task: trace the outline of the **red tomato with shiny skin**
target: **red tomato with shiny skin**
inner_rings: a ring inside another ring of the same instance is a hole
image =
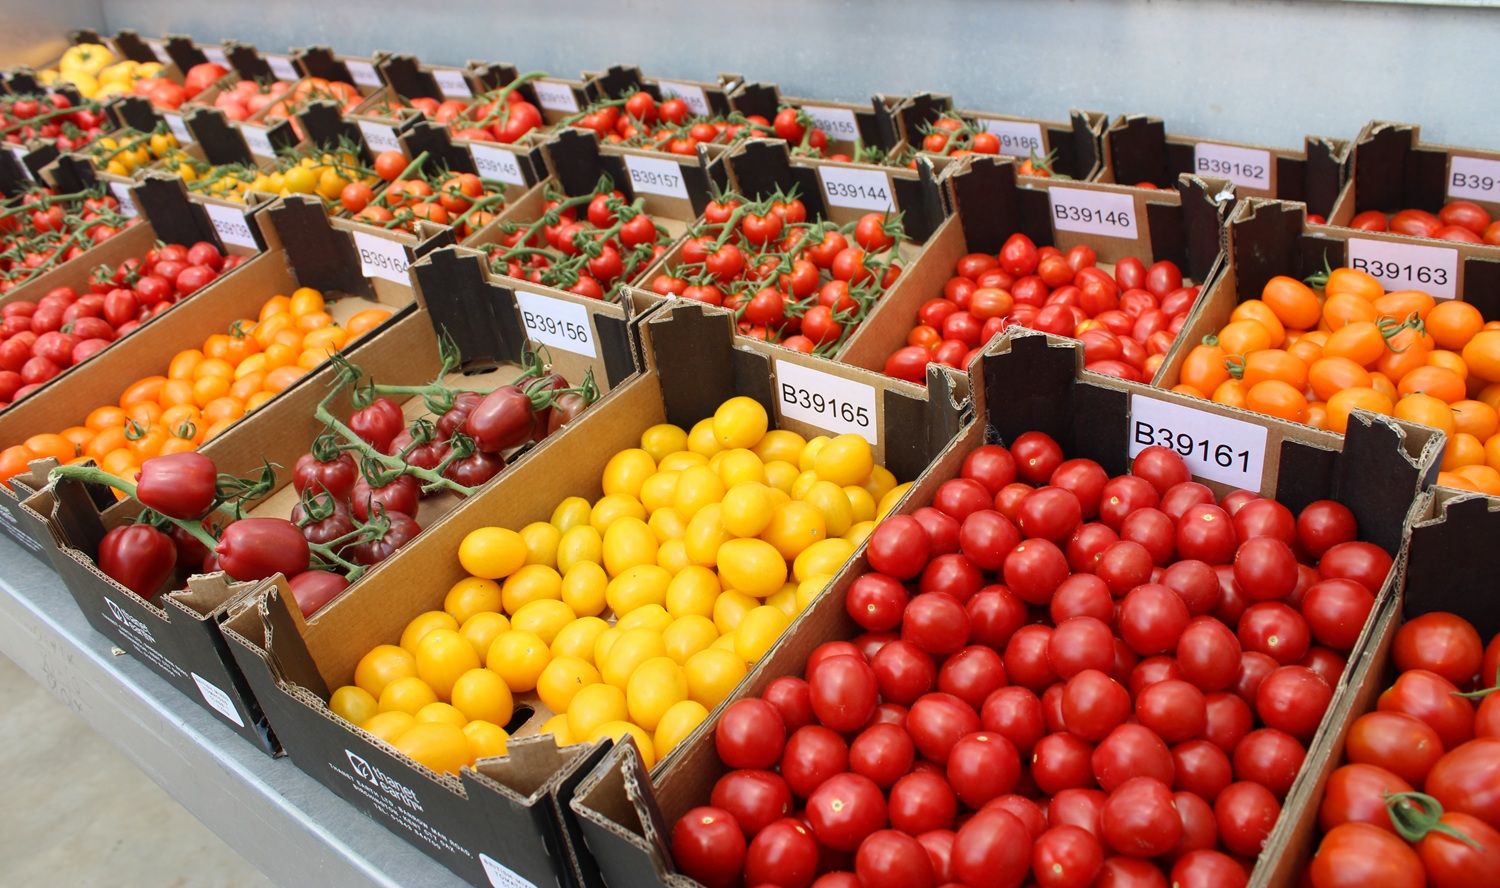
[[[1483,643],[1478,633],[1468,621],[1451,613],[1431,612],[1407,621],[1397,632],[1392,650],[1393,661],[1398,670],[1424,669],[1436,673],[1462,689],[1470,686],[1483,661]],[[1480,676],[1486,683],[1495,676]]]
[[[1309,874],[1313,888],[1352,888],[1378,885],[1382,888],[1423,888],[1427,883],[1421,859],[1407,843],[1390,832],[1364,823],[1345,823],[1334,828],[1324,836],[1310,867]]]
[[[702,806],[689,811],[675,823],[672,833],[672,852],[674,861],[683,873],[711,888],[727,888],[740,880],[746,858],[746,840],[740,826],[728,812],[708,806]]]

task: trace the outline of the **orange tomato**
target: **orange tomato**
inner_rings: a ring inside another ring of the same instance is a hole
[[[160,451],[160,455],[167,455],[175,453],[190,452],[197,450],[197,442],[192,438],[186,438],[173,436],[169,436],[162,446]]]
[[[1278,348],[1285,342],[1286,334],[1284,326],[1272,309],[1259,300],[1248,300],[1239,304],[1231,314],[1231,321],[1254,321],[1261,324],[1270,334],[1269,348]]]
[[[1220,384],[1213,392],[1211,398],[1215,402],[1237,407],[1246,407],[1246,389],[1241,381],[1231,378]]]
[[[294,364],[301,350],[294,346],[281,343],[271,343],[263,353],[265,360],[265,366],[267,370],[273,370]]]
[[[88,415],[85,421],[85,426],[96,432],[112,428],[122,427],[127,416],[122,408],[113,406],[104,406],[92,410]]]
[[[13,477],[26,471],[29,463],[36,456],[24,445],[18,444],[6,448],[0,452],[0,482],[7,482]]]
[[[290,308],[290,298],[284,295],[276,295],[267,300],[262,306],[258,315],[258,320],[263,321],[276,314],[288,313]]]
[[[1406,328],[1400,330],[1386,340],[1387,348],[1377,361],[1375,367],[1395,382],[1399,383],[1406,375],[1416,369],[1427,366],[1427,360],[1432,350],[1430,337],[1413,328]]]
[[[1330,273],[1324,288],[1326,296],[1332,297],[1336,295],[1345,294],[1370,302],[1384,294],[1384,287],[1375,277],[1367,273],[1350,268],[1337,268]]]
[[[221,358],[235,365],[260,351],[261,347],[259,343],[249,332],[254,326],[253,322],[246,320],[240,320],[233,323]]]
[[[218,398],[228,395],[231,384],[225,377],[210,376],[202,378],[193,383],[193,403],[203,407]]]
[[[228,352],[229,336],[225,334],[212,334],[205,341],[202,351],[205,357],[223,359]]]
[[[1466,465],[1479,465],[1484,464],[1485,449],[1480,439],[1471,434],[1457,431],[1447,442],[1441,464],[1441,470],[1450,471]]]
[[[1306,335],[1297,337],[1293,342],[1289,334],[1287,352],[1295,357],[1306,365],[1310,365],[1323,357],[1323,345]]]
[[[168,380],[163,376],[150,376],[139,380],[127,387],[120,400],[120,407],[125,408],[146,401],[159,402],[163,388]]]
[[[1325,402],[1321,401],[1309,402],[1306,423],[1315,428],[1326,429],[1327,425],[1327,406]]]
[[[160,403],[165,407],[171,407],[186,404],[195,404],[193,393],[193,383],[185,379],[173,379],[164,384],[160,397]]]
[[[1229,378],[1225,351],[1215,340],[1213,344],[1204,343],[1194,347],[1185,358],[1179,375],[1182,382],[1201,392],[1211,392],[1220,384]]]
[[[325,302],[322,294],[317,290],[306,287],[301,287],[294,291],[289,302],[289,311],[295,317],[299,318],[303,316],[325,310]]]
[[[164,429],[154,428],[148,430],[134,441],[132,443],[132,449],[135,453],[137,460],[143,462],[160,454],[163,446],[170,437]]]
[[[1422,365],[1410,370],[1400,378],[1397,387],[1398,392],[1403,395],[1422,393],[1430,395],[1448,404],[1463,400],[1466,393],[1464,380],[1448,369],[1430,365]]]
[[[297,329],[306,332],[310,332],[330,326],[333,322],[331,315],[322,311],[308,313],[298,317],[296,325]]]
[[[1485,464],[1493,468],[1500,469],[1500,435],[1494,435],[1485,440],[1484,449],[1484,460]]]
[[[1450,371],[1467,382],[1469,374],[1469,368],[1459,353],[1443,349],[1435,349],[1427,354],[1427,365],[1441,367]]]
[[[162,414],[163,410],[160,404],[155,402],[141,402],[130,407],[127,411],[127,418],[142,426],[150,426],[157,422]]]
[[[1324,357],[1343,357],[1362,367],[1368,367],[1374,364],[1386,350],[1385,340],[1378,326],[1370,320],[1349,323],[1334,331],[1329,337],[1323,349]]]
[[[1300,390],[1279,379],[1267,379],[1249,387],[1245,394],[1245,402],[1244,406],[1248,409],[1296,422],[1304,422],[1307,417],[1308,402]]]
[[[1358,409],[1386,415],[1390,415],[1394,406],[1390,398],[1372,388],[1356,387],[1338,392],[1327,400],[1327,429],[1342,434],[1346,432],[1351,411]]]
[[[1420,319],[1425,319],[1437,304],[1435,298],[1426,292],[1418,290],[1396,290],[1375,298],[1372,303],[1381,315],[1403,321],[1414,314]]]
[[[196,405],[188,404],[183,404],[166,409],[159,420],[163,428],[173,435],[179,435],[179,430],[183,428],[185,424],[201,425],[202,414]]]
[[[361,336],[378,326],[391,316],[392,312],[382,308],[371,308],[362,310],[352,315],[344,325],[351,339]]]
[[[1437,480],[1436,484],[1441,487],[1476,492],[1478,492],[1465,478],[1449,471],[1440,471]]]
[[[1323,322],[1330,331],[1336,331],[1349,324],[1357,322],[1373,322],[1379,319],[1379,313],[1372,304],[1355,295],[1341,294],[1327,298],[1323,307]]]
[[[1260,382],[1273,379],[1280,380],[1287,383],[1300,392],[1307,386],[1308,368],[1304,362],[1284,350],[1273,348],[1251,353],[1245,357],[1241,379],[1247,387],[1253,387]]]
[[[1227,355],[1246,355],[1252,352],[1271,347],[1273,332],[1256,320],[1236,320],[1228,324],[1220,330],[1217,337],[1219,345]]]
[[[59,434],[49,433],[44,433],[29,437],[22,444],[38,458],[51,457],[62,463],[72,459],[79,454],[73,442]]]
[[[302,345],[303,349],[326,349],[330,351],[336,351],[345,345],[349,337],[347,330],[336,326],[327,326],[311,331],[303,338]]]
[[[278,332],[273,339],[273,345],[284,345],[296,349],[300,351],[305,333],[296,327]]]
[[[266,390],[275,393],[282,391],[300,379],[307,372],[302,368],[294,365],[278,367],[267,374],[264,385]]]
[[[1450,407],[1453,413],[1456,432],[1472,435],[1483,442],[1500,431],[1500,415],[1494,408],[1482,401],[1465,399],[1450,403]]]
[[[203,439],[204,442],[211,440],[221,434],[234,424],[236,420],[228,419],[213,422],[205,431]]]
[[[263,349],[275,341],[276,334],[294,327],[295,319],[288,313],[277,313],[257,323],[251,335]]]
[[[1171,391],[1206,400],[1208,396],[1201,390],[1194,386],[1186,383],[1179,383],[1171,388]]]
[[[1434,307],[1424,318],[1427,330],[1440,348],[1460,351],[1484,326],[1483,316],[1478,309],[1468,303],[1456,300],[1445,300]]]
[[[122,426],[101,431],[84,447],[84,455],[94,459],[96,463],[101,463],[104,456],[115,450],[129,449],[131,443]]]
[[[1500,382],[1500,330],[1485,329],[1474,335],[1468,343],[1463,346],[1462,355],[1472,374],[1487,382]]]
[[[1361,365],[1345,357],[1325,357],[1311,364],[1308,371],[1308,382],[1318,398],[1326,401],[1339,391],[1350,388],[1370,387],[1371,376]]]
[[[1316,326],[1320,318],[1321,308],[1315,292],[1304,283],[1288,276],[1278,275],[1269,280],[1262,291],[1261,300],[1287,329],[1307,330]]]
[[[100,467],[105,471],[120,477],[132,478],[139,469],[139,460],[132,447],[113,450],[106,454],[100,462]]]
[[[1487,465],[1468,465],[1457,469],[1452,473],[1467,481],[1476,490],[1487,495],[1500,495],[1500,472]]]
[[[1454,431],[1454,422],[1451,410],[1445,402],[1429,395],[1418,393],[1404,396],[1396,402],[1393,413],[1397,418],[1442,430],[1447,435],[1452,435]]]
[[[247,412],[255,410],[274,398],[276,393],[268,391],[262,390],[251,396],[246,402],[245,408]]]
[[[1371,381],[1370,386],[1383,395],[1393,403],[1398,399],[1399,395],[1394,383],[1383,372],[1375,371],[1370,374]]]
[[[258,373],[263,373],[268,369],[266,356],[259,352],[246,358],[236,366],[234,375],[236,380]]]
[[[226,422],[231,423],[243,416],[245,411],[243,403],[235,398],[225,396],[214,399],[203,405],[203,420],[211,426]],[[205,439],[210,436],[205,433]]]
[[[205,358],[205,353],[197,349],[190,349],[176,353],[169,363],[167,375],[169,379],[191,379],[196,368]]]
[[[193,380],[199,380],[211,377],[221,378],[225,380],[232,380],[235,368],[229,362],[221,358],[208,358],[198,364],[194,371]]]
[[[63,430],[59,434],[74,445],[75,454],[82,454],[85,446],[92,440],[96,433],[91,429],[84,426],[74,426]]]
[[[229,396],[242,400],[246,400],[263,389],[266,375],[263,371],[249,374],[234,381],[228,392]]]

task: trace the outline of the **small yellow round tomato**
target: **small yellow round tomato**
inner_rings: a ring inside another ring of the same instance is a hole
[[[496,579],[508,576],[526,564],[527,548],[520,534],[508,529],[496,527],[483,527],[470,532],[461,542],[458,555],[460,563],[470,575],[488,579]]]
[[[666,422],[649,427],[641,436],[641,448],[654,460],[659,462],[669,454],[685,450],[688,445],[688,433],[680,427]]]
[[[456,622],[453,629],[478,613],[485,612],[499,612],[501,605],[501,586],[493,580],[476,577],[467,577],[455,583],[445,596],[443,608]]]
[[[799,434],[789,430],[778,429],[768,431],[754,447],[754,451],[764,462],[783,461],[794,464],[798,462],[807,440]]]
[[[844,492],[850,503],[854,523],[860,523],[874,520],[877,503],[871,494],[862,487],[850,485],[843,488]]]
[[[691,614],[676,619],[661,632],[662,640],[668,656],[680,664],[699,651],[708,648],[719,636],[718,630],[711,619],[706,616]]]
[[[769,525],[775,509],[775,503],[769,488],[762,483],[752,482],[733,486],[725,494],[721,504],[721,518],[725,530],[739,537],[755,537]]]
[[[623,689],[632,673],[641,663],[653,658],[666,656],[666,650],[658,631],[643,628],[620,632],[600,665],[600,675],[606,683]]]
[[[433,689],[440,699],[448,700],[456,680],[466,672],[479,666],[479,660],[471,644],[454,629],[432,629],[418,642],[415,654],[417,663],[417,675]]]
[[[608,623],[596,616],[584,616],[565,626],[553,640],[550,650],[554,657],[571,656],[592,663],[594,647],[600,633],[608,629]]]
[[[810,489],[822,480],[814,470],[803,470],[793,482],[789,494],[792,499],[803,500]]]
[[[709,417],[696,423],[688,433],[688,449],[691,453],[700,455],[707,458],[723,449],[718,442],[714,433],[713,417]]]
[[[561,600],[577,615],[584,617],[596,617],[603,612],[606,606],[606,591],[609,580],[604,568],[594,561],[581,561],[572,565],[563,577],[560,588]]]
[[[572,736],[566,713],[560,713],[553,716],[545,721],[538,729],[538,735],[552,735],[555,744],[560,747],[572,745],[576,742]]]
[[[690,522],[692,518],[700,509],[720,501],[725,496],[726,488],[716,471],[706,466],[688,468],[681,473],[674,492],[673,508],[683,519]]]
[[[502,587],[502,602],[505,612],[513,616],[525,605],[538,600],[560,600],[562,579],[556,570],[545,565],[534,564],[523,566],[506,579]]]
[[[689,468],[708,465],[709,459],[705,455],[690,451],[681,451],[668,455],[660,461],[658,468],[659,472],[673,471],[679,473]]]
[[[626,494],[607,494],[596,502],[590,516],[590,525],[602,535],[606,533],[608,528],[617,520],[628,517],[644,521],[646,514],[645,508],[639,500]]]
[[[609,721],[623,720],[629,717],[624,690],[611,684],[595,683],[579,689],[573,696],[567,709],[567,721],[570,734],[576,738],[586,738],[594,728]]]
[[[418,644],[427,633],[435,629],[443,629],[458,630],[459,622],[452,614],[445,611],[428,611],[417,615],[404,628],[399,640],[400,647],[414,655]]]
[[[685,534],[687,524],[675,510],[669,507],[654,511],[647,523],[660,543],[664,543],[670,540],[680,540]]]
[[[856,548],[870,535],[877,526],[877,522],[873,520],[857,522],[844,534],[843,538]]]
[[[470,743],[471,757],[475,760],[493,757],[502,757],[508,754],[508,734],[501,726],[485,720],[472,720],[461,729]]]
[[[618,577],[631,568],[642,565],[655,565],[658,545],[655,535],[640,517],[620,517],[610,524],[603,537],[603,564],[610,577]]]
[[[738,591],[725,591],[715,600],[712,618],[721,635],[735,631],[745,614],[761,604],[757,599]]]
[[[712,426],[715,439],[721,449],[746,448],[754,447],[767,432],[769,421],[767,410],[758,402],[746,396],[738,396],[725,401],[714,413]]]
[[[618,620],[616,626],[622,633],[635,629],[649,629],[658,633],[662,632],[672,623],[674,618],[669,614],[661,604],[651,603],[635,609]]]
[[[647,513],[654,516],[658,511],[671,507],[674,501],[677,485],[681,475],[681,471],[658,471],[644,481],[640,491],[640,499]]]
[[[748,671],[745,662],[734,651],[715,648],[710,648],[692,655],[684,665],[688,686],[689,698],[710,710],[729,695]]]
[[[798,584],[796,595],[798,612],[804,610],[819,597],[833,579],[832,575],[817,575],[802,581]]]
[[[432,770],[442,773],[458,774],[462,767],[473,760],[468,738],[460,728],[451,724],[439,723],[415,723],[406,731],[401,734],[393,744],[398,751]]]
[[[713,503],[698,511],[688,523],[683,538],[686,556],[692,564],[708,567],[716,565],[718,549],[728,537],[722,523],[722,506],[718,503]]]
[[[575,620],[576,616],[572,610],[565,602],[555,599],[539,599],[528,603],[515,612],[511,619],[511,629],[534,633],[550,647],[560,631]]]
[[[682,539],[669,539],[662,542],[659,546],[657,564],[674,573],[693,565],[687,555],[685,543]]]
[[[561,501],[555,508],[549,522],[561,532],[565,534],[574,527],[587,524],[592,510],[592,506],[587,499],[577,496],[570,496]]]
[[[826,436],[819,435],[808,440],[801,453],[797,464],[800,471],[814,471],[817,455],[830,439]]]
[[[586,742],[593,743],[609,738],[617,742],[624,740],[628,736],[633,740],[641,757],[642,765],[648,770],[652,768],[657,760],[650,734],[637,725],[625,720],[613,720],[596,726],[586,737]]]
[[[855,547],[846,540],[839,538],[830,538],[818,542],[805,549],[798,555],[793,564],[793,574],[799,582],[818,575],[834,575],[853,554]]]
[[[789,582],[778,591],[766,599],[766,604],[782,611],[789,616],[794,616],[798,612],[797,599],[796,595],[798,584]]]
[[[767,485],[789,496],[797,478],[802,471],[790,462],[779,460],[765,462],[764,471]]]
[[[434,702],[425,705],[414,714],[414,721],[419,724],[448,724],[461,729],[468,720],[465,715],[451,704],[440,702]]]
[[[734,630],[722,635],[710,645],[710,649],[724,650],[731,652],[735,652],[735,640],[736,636]]]
[[[893,510],[902,500],[911,486],[912,482],[904,482],[893,487],[879,499],[877,509],[876,520],[883,518]]]
[[[754,482],[763,482],[765,478],[764,465],[760,458],[748,449],[736,449],[722,452],[719,456],[719,463],[716,470],[726,488],[731,488],[736,485]]]
[[[767,604],[755,608],[745,614],[736,628],[735,653],[746,661],[753,663],[766,653],[776,642],[790,623],[790,617],[779,608]]]
[[[527,549],[527,564],[540,564],[552,567],[556,566],[558,550],[562,532],[555,526],[548,522],[534,522],[523,527],[520,532]]]
[[[877,464],[872,468],[869,480],[860,485],[868,491],[877,504],[898,484],[897,480],[893,474],[883,466]]]
[[[667,590],[672,578],[670,572],[654,563],[634,564],[609,582],[606,594],[606,602],[616,615],[623,618],[637,609],[650,604],[661,605],[665,603]]]
[[[664,602],[668,613],[677,618],[690,615],[711,616],[715,600],[722,590],[718,576],[710,569],[698,565],[689,565],[674,575],[668,585]]]
[[[671,658],[663,656],[648,660],[637,667],[628,680],[626,688],[627,707],[632,721],[648,731],[654,731],[665,713],[671,706],[687,699],[687,681],[682,666]]]
[[[378,699],[387,685],[399,679],[416,676],[416,661],[414,655],[407,649],[393,645],[385,644],[377,646],[364,655],[356,666],[354,677],[356,686]]]
[[[564,531],[559,543],[556,568],[562,573],[566,574],[576,565],[582,563],[591,563],[602,564],[602,534],[589,524],[585,523]]]
[[[717,561],[720,580],[728,588],[758,598],[763,598],[775,592],[785,583],[787,576],[786,560],[772,544],[757,538],[727,540],[719,547]]]
[[[643,449],[633,448],[617,452],[611,457],[604,468],[602,478],[602,487],[605,495],[620,494],[639,499],[643,483],[657,471],[656,462],[648,452]]]
[[[490,647],[486,657],[486,666],[501,676],[513,693],[524,693],[535,689],[537,679],[551,659],[550,648],[534,633],[511,630],[499,636]]]
[[[414,716],[404,711],[394,710],[377,713],[359,726],[380,739],[393,744],[398,737],[415,724]]]
[[[576,657],[562,656],[553,659],[538,677],[536,691],[543,704],[556,713],[566,713],[575,695],[585,687],[600,683],[599,673],[592,664]]]
[[[378,714],[378,703],[375,697],[367,691],[356,686],[351,685],[338,688],[329,699],[328,706],[333,713],[356,725],[361,725]]]
[[[818,450],[813,460],[813,468],[820,477],[841,487],[860,484],[869,478],[874,465],[874,454],[869,442],[859,435],[845,434],[832,438]]]
[[[395,680],[385,687],[378,699],[378,708],[380,712],[388,712],[399,711],[415,716],[416,712],[429,703],[437,702],[437,695],[432,688],[416,676],[412,676]]]
[[[703,722],[707,719],[708,711],[702,704],[692,700],[684,700],[673,705],[660,718],[653,737],[653,743],[658,757],[664,757],[691,734]]]
[[[500,675],[486,668],[476,668],[463,673],[452,687],[451,704],[469,720],[480,719],[499,725],[508,724],[513,713],[513,696],[509,687]]]

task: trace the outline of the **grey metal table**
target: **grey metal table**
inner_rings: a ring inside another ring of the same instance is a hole
[[[11,539],[0,537],[0,650],[104,736],[218,836],[278,884],[344,886],[456,886],[464,884],[456,876],[339,799],[284,758],[274,760],[255,749],[131,657],[113,654],[110,642],[92,630],[56,574],[24,552]]]

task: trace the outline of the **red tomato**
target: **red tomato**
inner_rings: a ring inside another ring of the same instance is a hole
[[[1421,786],[1432,768],[1445,752],[1436,731],[1426,723],[1406,713],[1374,711],[1360,716],[1351,726],[1347,737],[1345,755],[1350,762],[1375,766],[1415,786]]]
[[[806,810],[807,820],[818,840],[826,846],[838,851],[854,851],[865,838],[886,824],[887,815],[885,800],[878,786],[867,777],[851,773],[843,773],[830,778],[815,790],[808,799]]]
[[[1436,673],[1460,688],[1469,687],[1480,668],[1483,657],[1483,643],[1478,633],[1468,621],[1451,613],[1435,612],[1421,615],[1405,623],[1397,632],[1392,650],[1392,656],[1397,669],[1404,672],[1415,669],[1423,669]],[[1487,681],[1494,676],[1481,676],[1481,680]]]
[[[746,857],[746,841],[741,828],[729,813],[717,808],[703,806],[688,811],[674,826],[672,834],[672,851],[674,861],[683,873],[711,888],[725,888],[738,882],[741,877]]]
[[[1428,775],[1425,790],[1442,804],[1445,810],[1473,815],[1496,829],[1500,829],[1500,738],[1482,738],[1457,745],[1445,754],[1434,766]]]
[[[1309,875],[1313,888],[1348,888],[1377,885],[1387,888],[1424,888],[1426,881],[1421,859],[1405,842],[1388,831],[1363,823],[1340,824],[1325,835],[1312,862]]]

